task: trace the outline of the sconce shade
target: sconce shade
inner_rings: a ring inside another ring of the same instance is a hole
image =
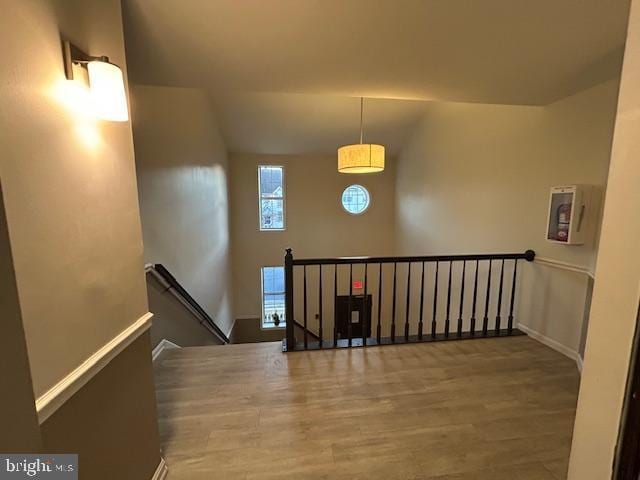
[[[385,166],[385,146],[374,144],[354,144],[345,146],[338,148],[338,172],[343,173],[359,174],[366,173],[374,173],[383,171]]]
[[[128,110],[124,84],[123,74],[121,70],[118,66],[106,61],[97,60],[87,62],[91,98],[94,110],[96,115],[105,120],[118,121],[128,121]]]

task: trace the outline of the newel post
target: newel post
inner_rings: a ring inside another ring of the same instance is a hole
[[[292,248],[286,249],[285,262],[285,313],[286,335],[286,345],[287,351],[293,351],[295,347],[294,320],[293,285],[293,261]]]

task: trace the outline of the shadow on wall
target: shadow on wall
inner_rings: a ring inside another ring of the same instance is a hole
[[[164,338],[182,347],[210,345],[217,345],[221,342],[204,326],[200,322],[198,318],[194,315],[163,285],[151,275],[147,273],[147,288],[150,311],[154,312],[154,317],[151,332],[152,347],[157,346]]]
[[[3,407],[0,413],[0,421],[2,428],[0,435],[0,450],[4,452],[35,452],[41,450],[41,441],[31,377],[28,355],[15,278],[15,272],[12,258],[1,183],[0,184],[0,313],[2,317],[2,334],[0,338],[0,374],[3,380]]]
[[[229,206],[227,190],[227,159],[225,146],[205,92],[196,89],[143,86],[135,86],[133,90],[135,103],[133,111],[134,138],[145,255],[146,262],[163,264],[227,335],[232,326],[231,304],[229,286],[230,269],[229,252]],[[158,343],[162,331],[174,334],[178,325],[185,325],[187,312],[181,312],[162,301],[156,292],[150,292],[151,311],[161,319],[171,312],[175,325],[170,326],[163,320],[155,320],[159,326],[153,334],[153,342]],[[178,344],[197,342],[200,335],[190,335],[181,342],[167,338]],[[188,319],[190,323],[198,327],[196,319]]]
[[[585,354],[587,334],[588,330],[591,305],[594,285],[594,278],[588,278],[587,283],[587,288],[585,304],[585,308],[583,314],[583,322],[580,340],[579,349],[579,353],[581,358],[583,359]]]
[[[175,245],[187,245],[191,243],[193,248],[200,253],[198,258],[184,259],[187,252],[182,252],[177,248],[176,259],[169,259],[168,267],[175,261],[176,275],[181,275],[179,279],[226,334],[230,333],[232,316],[229,286],[227,279],[230,275],[229,255],[230,245],[228,222],[227,172],[221,165],[207,166],[192,165],[177,175],[189,176],[184,185],[185,190],[191,187],[194,191],[190,193],[202,204],[206,205],[205,209],[192,215],[187,204],[182,207],[182,218],[176,219],[178,228],[174,232]],[[180,271],[187,265],[186,261],[190,262],[190,267],[183,276]],[[166,235],[168,232],[160,232],[159,235]]]

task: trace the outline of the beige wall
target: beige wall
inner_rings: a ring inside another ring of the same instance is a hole
[[[455,253],[465,252],[520,251],[530,247],[543,256],[589,266],[595,250],[593,241],[583,246],[566,246],[546,242],[544,236],[550,186],[569,183],[584,183],[605,186],[618,82],[611,81],[545,107],[536,107],[448,103],[434,103],[399,157],[397,179],[397,241],[399,250],[408,253]]]
[[[18,287],[36,397],[42,394],[130,324],[147,312],[140,226],[130,123],[96,121],[86,117],[86,105],[64,76],[60,35],[65,34],[92,54],[109,55],[112,61],[124,67],[125,62],[119,0],[85,2],[80,0],[28,1],[4,1],[0,24],[3,40],[3,82],[1,91],[0,142],[3,149],[0,164]]]
[[[283,340],[286,336],[286,332],[284,328],[277,328],[263,329],[261,326],[261,318],[238,318],[235,322],[230,338],[232,343],[247,343],[270,342],[278,342]],[[295,334],[298,339],[302,339],[304,334],[303,329],[295,324],[294,329]],[[315,324],[308,326],[311,331],[317,331],[317,326]]]
[[[611,471],[617,437],[625,387],[640,298],[640,257],[638,250],[640,235],[640,216],[636,213],[640,207],[640,140],[638,133],[640,126],[640,93],[637,87],[640,82],[640,4],[634,0],[632,7],[620,91],[607,190],[587,341],[569,471],[569,480],[598,480],[611,477]]]
[[[201,305],[226,334],[231,330],[232,324],[229,260],[229,243],[226,151],[207,97],[202,91],[193,89],[135,86],[132,95],[135,146],[146,262],[163,264]]]
[[[107,55],[126,72],[120,5],[118,0],[83,1],[79,0],[3,1],[0,26],[3,48],[3,67],[0,88],[0,168],[10,240],[35,397],[42,395],[147,312],[142,243],[130,123],[99,121],[89,114],[81,83],[65,80],[60,35],[64,34],[92,55]],[[41,426],[46,451],[80,452],[80,465],[87,465],[88,478],[102,478],[99,469],[108,470],[107,465],[121,466],[128,479],[149,479],[160,458],[153,396],[149,390],[152,381],[148,335],[137,343],[135,356],[126,351],[100,372]]]
[[[0,190],[0,319],[0,378],[2,378],[3,392],[0,413],[0,452],[38,452],[41,446],[40,433],[36,411],[26,344],[20,311],[10,246],[1,189]]]
[[[395,252],[393,235],[395,167],[394,159],[388,157],[386,170],[382,174],[352,176],[338,173],[335,155],[321,156],[279,156],[232,154],[230,160],[230,191],[234,298],[237,317],[261,318],[260,279],[260,266],[283,265],[285,248],[291,247],[296,258],[365,255],[391,255]],[[285,166],[287,230],[283,232],[261,232],[258,227],[257,168],[259,164],[272,164]],[[352,183],[360,183],[370,191],[371,205],[365,214],[356,217],[345,212],[340,203],[342,191]]]
[[[159,440],[151,359],[149,352],[150,339],[148,332],[137,339],[76,394],[50,417],[42,426],[43,450],[49,453],[79,453],[79,477],[94,480],[112,480],[116,478],[138,480],[150,480],[159,462]]]
[[[557,245],[546,242],[544,236],[550,187],[558,184],[581,183],[597,185],[604,189],[606,178],[618,82],[610,81],[545,107],[444,103],[433,103],[399,157],[396,192],[397,219],[396,242],[400,254],[441,254],[497,252],[521,252],[531,247],[540,256],[592,268],[595,256],[595,232],[589,242],[582,246]],[[524,264],[518,294],[518,317],[523,324],[558,342],[572,352],[578,351],[588,282],[584,275]]]

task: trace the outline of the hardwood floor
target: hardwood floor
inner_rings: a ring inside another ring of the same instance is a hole
[[[169,468],[169,480],[345,479],[390,480],[560,480],[566,476],[579,379],[575,363],[554,351],[526,337],[507,338],[303,352],[281,354],[279,342],[170,350],[155,362],[158,409],[163,449]]]

